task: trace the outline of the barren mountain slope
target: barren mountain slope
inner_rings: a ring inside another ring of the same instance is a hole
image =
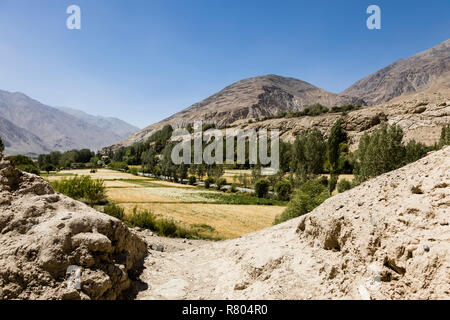
[[[386,121],[390,124],[398,124],[405,133],[404,138],[406,142],[412,139],[430,145],[439,140],[442,126],[450,124],[450,88],[441,86],[436,90],[430,89],[420,93],[399,97],[387,103],[350,112],[346,115],[337,114],[328,114],[312,117],[273,119],[250,124],[246,121],[237,121],[231,125],[233,128],[263,130],[279,129],[283,140],[292,141],[302,130],[316,128],[328,135],[334,123],[341,118],[349,136],[351,149],[355,151],[360,138],[364,133],[374,130],[381,122]]]
[[[117,299],[130,287],[130,280],[142,259],[147,253],[147,246],[139,237],[134,234],[119,220],[98,212],[81,203],[54,192],[52,188],[40,177],[17,171],[0,153],[0,299]],[[81,267],[80,290],[68,287],[69,275],[67,271],[70,265]]]
[[[24,153],[30,156],[36,156],[36,155],[50,152],[50,150],[46,147],[44,142],[37,136],[23,128],[17,126],[3,117],[0,117],[0,136],[6,147],[8,154],[15,155],[13,154]]]
[[[138,298],[143,299],[450,299],[450,146],[405,167],[378,177],[346,192],[329,199],[309,214],[282,224],[238,239],[198,246],[180,246],[181,250],[163,253],[153,251],[146,260],[141,280],[148,285],[148,289],[139,293]]]
[[[402,95],[423,91],[433,86],[443,83],[450,84],[450,40],[447,40],[442,43],[434,47],[419,53],[409,58],[402,59],[374,73],[359,81],[341,93],[343,94],[358,97],[363,99],[370,105],[380,104]]]
[[[118,136],[122,139],[127,137],[139,130],[140,129],[122,120],[115,118],[111,117],[95,116],[89,114],[82,111],[71,108],[65,107],[59,107],[58,109],[83,121],[90,124],[101,128],[105,130],[110,132],[114,136]]]
[[[10,134],[16,137],[24,136],[23,129],[38,137],[45,149],[53,151],[64,151],[75,149],[89,148],[93,150],[97,150],[118,141],[124,137],[112,132],[104,129],[75,117],[59,110],[43,104],[21,93],[12,93],[0,90],[0,117],[4,118],[15,125],[16,130]],[[21,153],[33,153],[40,148],[40,144],[33,144],[28,148],[26,141],[17,141],[14,149],[7,147],[5,151],[6,154]],[[32,143],[32,139],[28,139],[28,142]],[[9,141],[12,145],[13,141]]]
[[[306,106],[317,103],[330,107],[336,105],[365,103],[360,99],[331,93],[300,80],[273,75],[267,75],[259,77],[249,78],[236,82],[210,97],[158,123],[145,128],[119,143],[116,147],[143,141],[151,135],[154,131],[159,129],[166,124],[183,125],[201,120],[206,123],[214,123],[220,126],[232,123],[237,120],[255,118],[278,114],[283,111],[301,110]]]

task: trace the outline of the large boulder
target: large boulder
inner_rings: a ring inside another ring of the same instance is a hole
[[[99,212],[81,203],[60,194],[55,193],[51,186],[40,177],[17,171],[0,153],[0,299],[112,299],[123,298],[147,252],[147,244],[131,231],[119,220]]]

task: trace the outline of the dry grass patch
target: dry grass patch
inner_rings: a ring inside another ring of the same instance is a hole
[[[123,172],[107,169],[100,169],[95,173],[90,173],[90,169],[76,169],[78,170],[73,170],[61,171],[58,173],[63,174],[68,174],[85,175],[89,176],[93,179],[114,180],[126,179],[139,180],[148,180],[148,178],[139,176],[135,176],[131,174]]]
[[[107,190],[108,199],[117,202],[193,202],[213,202],[216,200],[206,198],[201,196],[201,193],[207,193],[203,190],[176,188],[164,188],[152,187],[150,188],[112,188]],[[211,194],[215,192],[207,192]]]
[[[130,213],[135,206],[141,209],[146,209],[151,211],[166,218],[171,218],[178,222],[184,223],[190,225],[198,225],[205,224],[214,228],[217,232],[219,237],[230,239],[239,237],[271,226],[276,216],[286,209],[285,207],[271,206],[235,205],[199,204],[163,203],[165,204],[147,203],[132,204],[130,203],[120,203],[126,209],[126,213]]]
[[[118,180],[106,180],[104,183],[107,188],[136,188],[140,187],[139,185],[129,182]]]

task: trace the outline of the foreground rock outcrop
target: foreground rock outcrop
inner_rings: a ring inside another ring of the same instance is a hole
[[[403,168],[380,176],[346,192],[329,199],[309,214],[274,227],[233,240],[208,244],[185,246],[174,252],[151,252],[146,261],[141,280],[148,284],[148,289],[139,293],[138,298],[143,299],[450,299],[450,146]]]
[[[121,221],[98,212],[81,203],[54,192],[50,185],[40,177],[18,171],[0,153],[0,299],[119,299],[130,286],[131,280],[147,252],[147,244],[129,230]]]

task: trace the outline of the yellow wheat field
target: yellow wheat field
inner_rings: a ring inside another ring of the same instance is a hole
[[[242,205],[197,204],[177,203],[140,203],[136,204],[126,203],[119,204],[126,209],[126,213],[130,214],[134,207],[150,210],[154,213],[162,216],[166,218],[171,218],[178,222],[181,222],[189,225],[200,224],[206,224],[214,228],[217,232],[219,237],[229,239],[234,238],[272,226],[275,216],[284,211],[286,207],[270,206]]]

